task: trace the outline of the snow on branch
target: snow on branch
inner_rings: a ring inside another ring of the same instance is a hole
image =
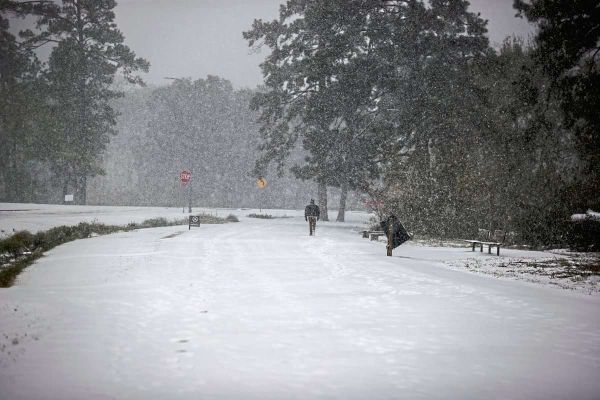
[[[584,214],[573,214],[571,217],[571,221],[574,222],[580,222],[589,220],[591,221],[600,222],[600,212],[596,212],[591,210],[586,210],[588,211]]]

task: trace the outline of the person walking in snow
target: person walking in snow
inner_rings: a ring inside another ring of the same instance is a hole
[[[387,247],[387,256],[392,256],[392,250],[405,242],[411,238],[411,237],[397,217],[393,213],[385,219],[380,223],[382,229],[385,233],[388,240]]]
[[[320,217],[320,211],[319,207],[315,204],[314,199],[310,199],[310,204],[306,206],[305,211],[305,221],[309,221],[309,235],[313,236],[316,228],[316,222]]]

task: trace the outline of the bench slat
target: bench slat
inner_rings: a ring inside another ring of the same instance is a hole
[[[377,234],[382,235],[386,233],[382,231],[374,231],[364,230],[359,232],[362,236],[364,238],[369,238],[371,234]]]
[[[372,232],[369,236],[370,240],[378,240],[379,236],[383,236],[386,234],[383,232],[376,232],[378,233]]]

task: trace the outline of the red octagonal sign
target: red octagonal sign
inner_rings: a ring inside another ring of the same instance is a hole
[[[191,172],[187,171],[188,170],[184,170],[180,172],[180,180],[183,184],[187,184],[190,181],[191,177]]]

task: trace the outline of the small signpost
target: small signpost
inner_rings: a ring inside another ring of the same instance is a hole
[[[200,222],[200,217],[199,215],[195,215],[193,216],[189,216],[189,230],[191,230],[191,227],[194,226],[200,227],[201,223]]]
[[[72,194],[69,194],[65,195],[65,197],[64,202],[67,203],[72,203],[74,200],[74,195]]]

